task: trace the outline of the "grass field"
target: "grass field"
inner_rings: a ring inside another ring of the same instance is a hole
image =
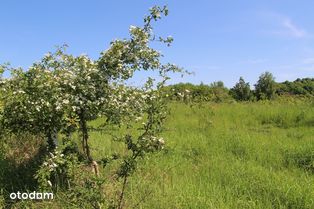
[[[164,137],[167,143],[166,147],[160,152],[149,156],[143,163],[139,164],[139,168],[129,180],[126,196],[125,208],[215,208],[219,209],[228,208],[232,209],[259,208],[263,209],[270,208],[314,208],[314,102],[299,102],[294,103],[282,102],[230,103],[196,105],[191,107],[181,103],[172,103]],[[93,132],[91,138],[93,156],[99,160],[101,156],[108,155],[118,148],[108,136]],[[33,208],[59,208],[63,201],[62,194],[56,200],[48,204],[36,203],[31,203]],[[100,120],[92,122],[94,126],[100,124]],[[105,170],[100,170],[106,174]]]
[[[314,208],[314,112],[313,103],[300,103],[298,104],[277,103],[219,104],[208,104],[192,107],[182,104],[172,104],[167,130],[164,134],[167,141],[167,146],[163,151],[156,155],[151,156],[145,163],[140,165],[139,171],[131,178],[128,189],[126,206],[138,208],[259,208]],[[110,150],[111,144],[101,140],[101,136],[94,134],[92,140],[95,148],[94,155],[98,155],[102,152],[106,153]]]

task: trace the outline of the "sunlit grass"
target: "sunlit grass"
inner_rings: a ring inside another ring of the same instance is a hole
[[[232,104],[208,104],[192,107],[182,104],[172,104],[170,117],[167,122],[167,131],[163,134],[167,140],[167,146],[163,151],[146,159],[144,163],[140,164],[140,168],[131,179],[128,189],[127,200],[127,206],[141,208],[264,208],[314,208],[314,177],[311,165],[314,161],[314,128],[313,124],[314,110],[312,104],[303,103],[299,104],[271,103],[252,103],[242,104],[234,103]],[[109,154],[114,146],[109,136],[94,133],[90,135],[94,150],[94,155],[99,156],[99,152]]]
[[[301,101],[288,103],[282,102],[229,103],[211,103],[191,106],[180,103],[171,103],[170,112],[163,135],[166,140],[166,147],[159,153],[150,155],[140,162],[138,170],[130,177],[125,200],[125,208],[215,208],[219,209],[224,208],[232,209],[255,208],[265,209],[269,208],[299,208],[310,209],[314,208],[314,103]],[[112,135],[123,135],[127,130],[109,129],[103,132],[90,131],[90,140],[93,157],[98,160],[117,152],[121,153],[125,148],[123,143],[112,140]],[[35,208],[61,208],[64,193],[57,193],[56,200],[49,202],[25,202],[31,204]],[[101,171],[104,175],[110,177],[115,169],[115,164],[111,164]],[[90,126],[97,127],[104,123],[104,118],[90,122]],[[112,188],[104,188],[107,193],[113,192]],[[78,141],[78,135],[74,134],[73,139]],[[24,202],[20,202],[15,208],[19,208]],[[134,129],[131,133],[137,133]]]

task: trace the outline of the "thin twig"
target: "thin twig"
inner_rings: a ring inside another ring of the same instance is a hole
[[[127,182],[127,176],[128,178],[127,174],[125,177],[124,175],[124,179],[122,188],[121,193],[119,198],[118,209],[122,209],[123,207],[123,200],[126,186]]]

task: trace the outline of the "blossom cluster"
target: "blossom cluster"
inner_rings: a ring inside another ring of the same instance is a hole
[[[53,152],[49,152],[49,158],[48,158],[42,163],[42,167],[47,168],[50,172],[55,171],[58,167],[59,166],[65,163],[66,161],[64,154],[60,153],[60,152],[56,150],[52,153]]]

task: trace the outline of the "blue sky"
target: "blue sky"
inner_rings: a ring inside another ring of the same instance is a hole
[[[314,77],[314,0],[265,0],[261,1],[241,0],[234,1],[226,0],[215,1],[207,0],[182,1],[176,0],[168,1],[114,0],[116,1],[91,0],[87,1],[75,0],[34,1],[2,0],[0,4],[0,63],[9,61],[12,66],[21,66],[26,68],[39,59],[48,51],[53,51],[55,46],[67,43],[70,47],[68,52],[75,54],[85,53],[96,59],[101,51],[107,49],[112,39],[128,37],[128,29],[130,25],[141,25],[144,16],[150,7],[156,4],[161,5],[168,5],[170,11],[169,16],[157,23],[155,27],[158,34],[167,36],[172,35],[175,40],[171,48],[159,47],[165,56],[165,60],[175,63],[190,71],[194,71],[195,75],[187,76],[182,79],[174,76],[173,82],[209,83],[214,81],[221,80],[230,88],[242,76],[253,85],[263,71],[269,71],[273,73],[277,81],[293,80],[299,77]]]

